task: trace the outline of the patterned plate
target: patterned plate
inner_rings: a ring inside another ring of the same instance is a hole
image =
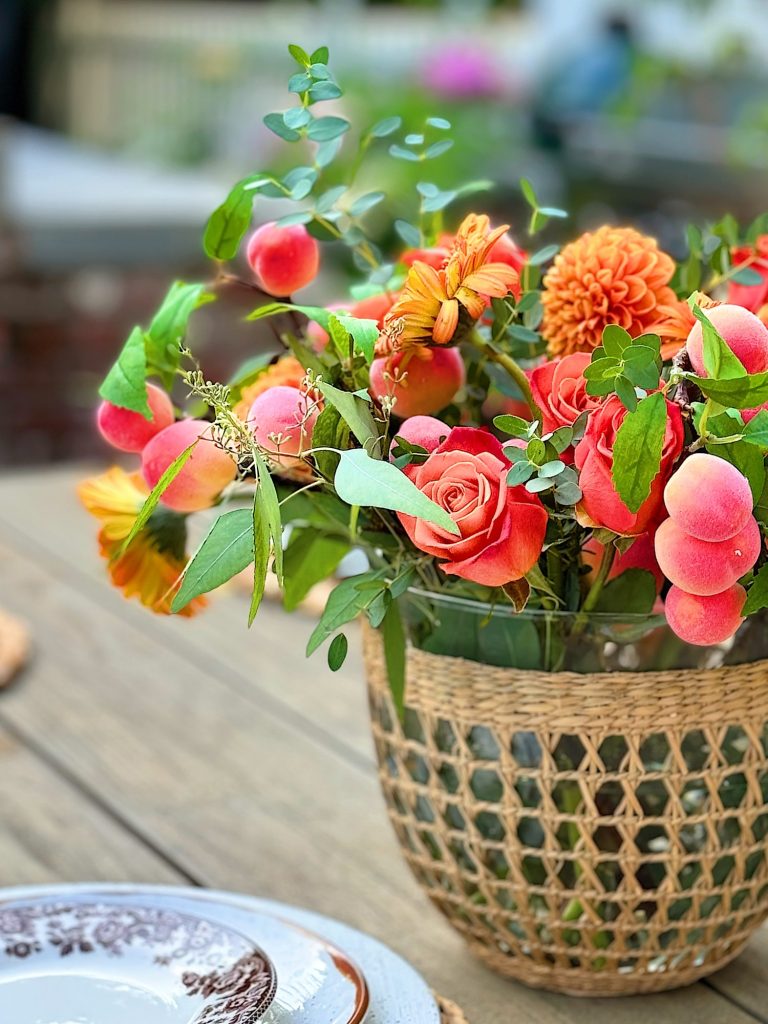
[[[0,1020],[21,1024],[137,1024],[257,1024],[273,1002],[277,986],[277,975],[271,961],[253,942],[228,926],[193,913],[117,899],[82,896],[65,899],[46,898],[0,904]]]

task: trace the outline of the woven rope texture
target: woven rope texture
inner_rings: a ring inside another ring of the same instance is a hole
[[[380,776],[393,825],[410,866],[429,896],[483,960],[499,971],[534,986],[583,995],[619,995],[660,990],[692,983],[733,959],[768,913],[768,662],[686,672],[555,674],[498,668],[408,648],[406,713],[401,724],[392,707],[379,635],[365,627],[365,657]]]

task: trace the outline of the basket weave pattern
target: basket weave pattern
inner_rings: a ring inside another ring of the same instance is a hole
[[[527,984],[574,994],[615,995],[663,990],[691,983],[733,960],[768,913],[768,662],[684,672],[557,674],[497,668],[408,648],[406,713],[402,725],[392,707],[379,635],[365,627],[365,659],[381,781],[394,827],[412,871],[435,903],[488,965]]]

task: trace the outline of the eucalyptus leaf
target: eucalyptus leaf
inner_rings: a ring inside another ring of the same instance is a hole
[[[397,600],[392,600],[389,605],[380,627],[388,679],[394,705],[398,715],[402,717],[404,706],[406,679],[406,637],[399,606]]]
[[[346,579],[337,584],[331,593],[318,623],[308,641],[306,652],[308,657],[330,636],[343,626],[354,619],[370,605],[378,594],[386,587],[382,572],[372,570]],[[360,585],[375,581],[378,586],[367,589]]]
[[[342,666],[346,658],[348,651],[348,642],[345,634],[339,633],[332,641],[328,650],[328,665],[331,671],[338,671]]]
[[[196,440],[175,459],[164,472],[146,499],[133,525],[120,550],[121,556],[128,548],[147,523],[158,504],[161,497],[179,473],[193,453],[200,439]]]
[[[362,398],[321,381],[318,386],[324,398],[337,409],[359,442],[363,445],[379,436],[378,428],[372,414],[370,404]],[[348,504],[361,504],[351,500]]]
[[[171,608],[172,612],[179,612],[194,598],[218,588],[252,563],[254,557],[253,520],[252,508],[237,508],[223,514],[216,519],[199,547],[190,560],[183,574],[181,585],[173,600]]]
[[[285,576],[284,597],[284,605],[287,610],[293,610],[302,602],[312,588],[318,583],[331,576],[350,549],[349,542],[342,538],[324,535],[313,529],[293,530],[284,554],[284,572]]]

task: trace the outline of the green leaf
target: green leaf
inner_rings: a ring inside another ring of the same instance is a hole
[[[272,545],[271,541],[270,524],[268,518],[264,513],[263,495],[259,486],[254,495],[254,500],[251,512],[252,518],[253,554],[253,582],[248,621],[249,628],[253,624],[264,595],[269,565],[269,558]]]
[[[254,556],[254,533],[252,508],[235,509],[225,513],[215,520],[208,533],[186,567],[179,590],[172,601],[171,612],[178,612],[196,597],[216,589],[252,563]]]
[[[329,59],[329,46],[323,45],[314,50],[309,59],[310,64],[327,64]]]
[[[731,275],[730,280],[740,285],[751,286],[762,284],[764,279],[762,275],[751,267],[745,267]]]
[[[200,439],[195,441],[176,458],[165,471],[146,499],[139,513],[129,534],[125,540],[120,550],[121,556],[127,549],[146,524],[157,506],[162,495],[178,474],[191,456]]]
[[[753,408],[768,401],[768,372],[721,379],[717,379],[709,377],[699,377],[693,374],[686,374],[685,378],[695,383],[704,394],[726,408],[743,409]]]
[[[361,352],[369,365],[374,359],[375,344],[380,334],[377,320],[363,319],[344,314],[336,314],[337,320],[352,337],[354,342],[355,350]]]
[[[552,244],[541,248],[528,258],[528,263],[535,266],[541,265],[547,262],[555,256],[560,251],[560,246],[556,244]]]
[[[751,615],[764,608],[768,607],[768,563],[758,571],[753,581],[748,590],[747,597],[742,613],[745,617]]]
[[[418,154],[399,145],[394,144],[390,146],[389,151],[390,155],[395,158],[411,162],[420,162],[420,157]]]
[[[386,198],[386,193],[379,191],[373,191],[360,196],[354,201],[349,210],[351,217],[359,217],[378,204]]]
[[[402,118],[398,116],[392,116],[384,119],[375,124],[370,130],[368,134],[372,137],[377,138],[383,138],[392,134],[400,128],[402,124]]]
[[[292,142],[298,141],[302,137],[299,131],[289,127],[285,122],[283,113],[272,112],[263,117],[263,122],[266,127],[276,135],[285,141]]]
[[[364,445],[372,439],[378,438],[379,432],[371,411],[370,404],[359,396],[338,389],[331,385],[321,381],[318,386],[324,398],[336,408],[359,442]],[[361,504],[353,501],[349,504]]]
[[[342,89],[334,82],[330,81],[317,81],[312,84],[308,91],[310,100],[314,103],[336,99],[343,95]]]
[[[254,504],[258,504],[260,513],[265,519],[274,554],[275,572],[280,586],[284,584],[283,554],[282,539],[282,523],[279,502],[274,483],[265,460],[259,456],[255,456],[258,481],[258,486]]]
[[[297,62],[300,66],[307,67],[312,63],[312,60],[305,50],[300,46],[296,44],[288,44],[288,50],[290,54]]]
[[[307,135],[309,139],[315,142],[326,142],[334,140],[346,133],[350,128],[350,123],[344,118],[329,116],[315,119],[309,126],[307,130]]]
[[[332,575],[341,561],[351,548],[345,539],[322,535],[311,528],[304,530],[294,530],[284,554],[284,572],[285,576],[284,603],[286,610],[293,610],[302,602],[313,586]]]
[[[203,240],[205,252],[209,258],[221,261],[231,260],[236,254],[241,241],[251,224],[254,191],[244,191],[244,185],[252,179],[244,179],[236,185],[222,205],[218,207],[210,217],[205,229]]]
[[[350,429],[334,406],[327,404],[317,417],[312,434],[312,447],[316,449],[334,449],[333,451],[323,450],[315,451],[312,457],[319,473],[328,479],[332,480],[338,465],[339,458],[338,450],[349,447]],[[291,507],[296,504],[293,500]]]
[[[746,374],[746,369],[730,348],[706,315],[695,301],[690,301],[689,305],[695,317],[702,324],[703,340],[703,360],[708,376],[714,378],[721,379],[743,378]]]
[[[495,417],[493,421],[494,425],[501,431],[514,437],[523,437],[527,435],[528,428],[530,424],[520,417],[507,414],[503,414]]]
[[[423,156],[427,159],[433,159],[440,156],[452,148],[455,144],[453,139],[444,139],[430,145],[425,151]]]
[[[152,413],[148,403],[146,383],[147,369],[144,331],[138,326],[133,328],[118,358],[100,387],[99,394],[102,398],[121,408],[125,408],[138,413],[148,420],[152,420]]]
[[[618,325],[614,324],[609,324],[604,328],[602,336],[602,345],[607,356],[618,359],[621,359],[626,349],[630,347],[632,343],[631,337],[627,331]]]
[[[172,382],[173,376],[179,364],[180,346],[186,334],[190,316],[198,307],[215,300],[215,296],[205,291],[205,284],[187,284],[181,281],[175,281],[171,286],[162,303],[152,320],[150,326],[145,335],[145,348],[149,372],[156,371],[164,375],[168,387]]]
[[[394,510],[436,524],[452,535],[459,536],[459,529],[445,510],[430,499],[403,473],[390,463],[370,458],[362,448],[342,452],[340,462],[334,480],[334,486],[340,498],[351,505],[369,506]]]
[[[538,209],[538,201],[532,185],[526,178],[520,178],[520,187],[524,197],[529,206],[534,210]]]
[[[450,130],[452,126],[451,122],[441,117],[432,116],[427,118],[426,123],[428,125],[436,128],[440,130]]]
[[[318,623],[311,635],[307,645],[306,653],[309,657],[326,639],[340,628],[356,618],[361,612],[365,610],[386,587],[381,571],[369,571],[346,579],[340,582],[331,593]],[[379,586],[366,588],[360,585],[378,580]]]
[[[744,440],[749,443],[768,450],[768,410],[763,409],[754,416],[745,426],[743,432]]]
[[[398,715],[403,716],[406,681],[406,638],[398,602],[394,599],[389,605],[380,627],[380,632],[383,644],[386,669],[393,702]]]
[[[629,412],[634,413],[638,405],[638,399],[633,384],[628,378],[623,375],[619,375],[615,378],[614,385],[616,393]]]
[[[334,637],[328,649],[328,665],[330,670],[335,672],[341,668],[346,658],[348,651],[348,643],[346,635],[342,633]]]
[[[657,595],[656,581],[652,573],[642,569],[632,568],[624,571],[605,585],[594,610],[598,612],[613,613],[620,609],[622,613],[637,614],[649,614],[655,603]]]
[[[421,234],[419,230],[408,222],[401,219],[397,219],[394,224],[395,231],[406,245],[412,248],[418,248],[421,244]]]
[[[636,513],[649,495],[653,481],[659,473],[663,446],[667,423],[667,413],[666,400],[660,391],[641,400],[634,412],[627,412],[617,432],[613,449],[612,481],[622,501],[631,512]]]

